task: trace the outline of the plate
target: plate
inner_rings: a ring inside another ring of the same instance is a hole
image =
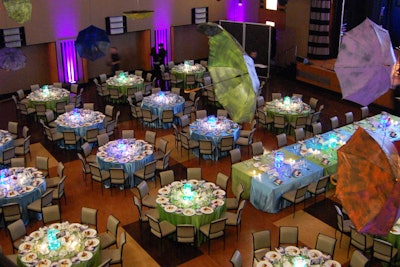
[[[328,260],[324,262],[323,266],[328,267],[341,267],[341,264],[338,262],[334,260]]]
[[[100,241],[98,241],[100,240],[96,238],[92,238],[85,241],[85,246],[94,247],[98,246]]]
[[[69,259],[63,259],[59,261],[58,262],[58,266],[61,267],[68,267],[72,266],[72,261]]]
[[[394,226],[393,227],[390,232],[391,233],[396,235],[400,235],[400,226],[396,225]]]
[[[19,247],[18,246],[19,251],[23,253],[24,254],[31,251],[34,246],[35,245],[31,242],[23,242],[25,243],[21,243]]]
[[[165,204],[169,202],[169,199],[165,197],[159,197],[156,199],[156,203],[159,204]]]
[[[32,186],[25,186],[24,185],[23,190],[25,190],[25,192],[29,192],[33,190],[35,188]]]
[[[78,257],[80,261],[87,261],[92,258],[93,254],[91,252],[87,251],[83,251],[83,252],[78,253],[77,257]]]
[[[43,237],[44,233],[45,232],[39,231],[36,231],[32,232],[29,236],[33,238],[35,240],[36,240]]]
[[[84,236],[89,238],[94,237],[96,237],[97,231],[95,229],[89,228],[83,231]]]
[[[297,169],[295,169],[292,174],[294,177],[298,177],[302,176],[301,170]]]
[[[166,187],[164,187],[158,190],[158,194],[163,195],[168,195],[170,193],[170,189]]]
[[[293,246],[289,246],[285,248],[285,253],[290,256],[296,256],[300,254],[300,249],[297,247]]]
[[[194,209],[190,208],[187,208],[183,210],[183,215],[188,216],[192,216],[196,213]]]
[[[78,223],[73,223],[69,225],[68,228],[70,231],[75,231],[80,230],[80,229],[82,225]]]
[[[176,206],[171,204],[172,205],[168,205],[164,207],[165,211],[169,213],[172,213],[176,211],[177,209],[177,207]]]
[[[36,253],[31,252],[27,254],[22,257],[21,256],[21,261],[25,263],[30,263],[36,260],[37,258],[37,257]]]
[[[279,179],[275,179],[273,183],[277,185],[281,185],[283,182],[283,181]]]
[[[274,251],[270,251],[265,254],[265,258],[270,261],[273,262],[277,260],[280,260],[281,259],[281,255],[278,252]]]
[[[149,149],[145,150],[144,154],[146,155],[150,155],[153,154],[153,150]]]
[[[16,191],[12,190],[7,193],[7,197],[11,198],[9,197],[15,197],[19,195],[20,194]]]
[[[36,178],[32,181],[31,185],[36,187],[44,182],[44,179],[40,178]]]
[[[114,158],[112,157],[108,157],[104,158],[104,161],[109,162],[115,161],[114,160]]]
[[[117,161],[120,163],[126,163],[130,160],[127,158],[122,158]]]
[[[215,205],[220,206],[224,205],[224,200],[220,199],[215,199],[210,202]]]
[[[199,210],[203,213],[206,214],[210,214],[214,212],[214,210],[210,207],[203,207]]]
[[[34,173],[33,171],[33,176],[37,178],[43,177],[43,173],[40,171],[35,171]]]
[[[178,181],[175,181],[171,183],[171,186],[176,187],[181,187],[182,186],[182,182]]]
[[[49,228],[52,229],[58,229],[58,231],[61,227],[61,224],[59,223],[54,223],[50,225]]]
[[[312,249],[308,251],[308,255],[310,259],[317,259],[321,257],[322,257],[322,255],[321,251],[313,249]]]
[[[50,267],[51,265],[51,261],[48,259],[43,259],[39,260],[36,266],[37,267]]]
[[[192,180],[188,180],[188,184],[189,183],[193,185],[198,185],[199,183],[199,181],[194,179],[190,179]]]
[[[327,159],[322,159],[321,163],[324,165],[327,165],[331,162]]]
[[[262,260],[264,261],[259,261],[256,266],[257,267],[273,267],[273,265],[268,261]]]
[[[221,189],[216,189],[218,190],[214,190],[213,193],[214,195],[219,196],[225,196],[226,192],[225,191]]]
[[[141,155],[137,155],[139,156],[135,156],[134,159],[135,160],[142,160],[144,157]]]
[[[203,185],[203,187],[208,188],[214,188],[215,186],[216,185],[212,182],[205,182]]]
[[[262,159],[261,156],[253,156],[253,160],[258,161],[260,161]]]

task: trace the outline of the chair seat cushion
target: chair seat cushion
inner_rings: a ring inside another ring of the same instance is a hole
[[[225,202],[226,202],[226,207],[228,210],[231,209],[237,209],[238,205],[238,203],[236,199],[237,198],[227,198]]]
[[[268,248],[264,248],[262,249],[256,250],[254,253],[255,257],[257,261],[261,261],[264,260],[265,254],[271,250]]]
[[[99,236],[100,240],[101,248],[104,249],[113,245],[116,244],[116,238],[109,232],[102,232],[104,233],[100,233]]]
[[[163,236],[167,236],[175,232],[176,230],[176,226],[172,224],[165,220],[160,222],[160,226],[162,233]]]
[[[153,196],[147,195],[146,196],[142,198],[142,205],[147,207],[156,208],[157,206],[156,202],[157,196]]]
[[[58,177],[47,178],[46,181],[46,186],[47,188],[56,187],[60,181],[61,179],[61,177],[60,177],[56,176]]]
[[[121,262],[120,255],[120,250],[118,249],[106,249],[101,251],[101,260],[102,262],[106,260],[111,258],[112,259],[110,263],[111,264],[117,264]]]
[[[41,199],[39,199],[31,203],[27,206],[27,209],[35,212],[41,212]]]
[[[235,226],[237,225],[237,214],[232,212],[226,212],[220,217],[225,218],[227,218],[226,223],[226,225]]]
[[[87,157],[86,156],[86,161],[89,163],[97,163],[97,156],[92,154],[90,155]]]

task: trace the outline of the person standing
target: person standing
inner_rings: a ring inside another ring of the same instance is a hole
[[[165,49],[164,50],[164,46],[163,43],[160,43],[158,48],[158,52],[160,64],[161,64],[165,65],[165,61],[166,53],[167,53]]]
[[[152,47],[151,50],[151,54],[150,54],[152,58],[154,72],[154,76],[157,77],[158,81],[161,77],[160,62],[160,60],[159,55],[156,50],[156,47]]]
[[[118,51],[119,50],[115,47],[111,47],[110,50],[110,54],[111,60],[109,64],[111,67],[113,75],[115,75],[115,72],[120,69],[120,57]]]

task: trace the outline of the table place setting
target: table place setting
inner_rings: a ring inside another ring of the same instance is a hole
[[[175,104],[185,102],[184,98],[183,97],[173,93],[161,91],[159,92],[143,98],[142,105],[148,105],[160,107],[164,107],[164,109],[168,109],[165,107],[174,107]]]
[[[308,111],[308,113],[311,109],[310,105],[309,105],[305,103],[299,98],[286,96],[286,97],[279,99],[275,99],[272,101],[266,103],[266,108],[265,106],[266,111],[273,110],[277,112],[296,113],[300,113],[304,111]]]
[[[209,182],[194,180],[182,180],[181,182],[177,181],[166,186],[158,190],[158,197],[156,201],[166,212],[170,213],[181,214],[185,216],[189,216],[213,213],[216,208],[224,205],[226,201],[224,201],[226,192],[213,183]]]
[[[270,251],[266,253],[263,260],[257,263],[256,267],[269,267],[278,266],[282,267],[301,266],[312,266],[335,267],[341,267],[340,263],[331,259],[330,255],[324,255],[321,251],[314,249],[309,249],[306,247],[300,248],[293,246],[289,246],[285,248],[280,247],[275,249],[275,251]]]
[[[175,65],[171,70],[171,72],[182,72],[187,73],[200,72],[204,72],[205,70],[205,68],[200,64],[196,64],[192,65],[188,64],[185,64],[181,63],[183,64]]]
[[[113,76],[107,79],[106,81],[107,85],[116,86],[131,86],[136,84],[140,84],[144,82],[144,80],[142,77],[134,75],[135,74],[128,74],[124,72],[123,72],[118,75]]]
[[[52,101],[61,100],[59,99],[67,98],[69,99],[70,92],[67,90],[62,88],[58,88],[50,86],[44,85],[41,89],[31,92],[27,97],[29,100],[37,102]]]
[[[224,133],[227,134],[232,134],[232,129],[238,129],[238,124],[233,122],[233,121],[228,119],[225,117],[217,117],[212,115],[202,119],[197,119],[192,123],[190,125],[190,130],[198,132],[203,135],[211,135],[218,136]]]
[[[13,138],[10,132],[9,132],[5,130],[0,129],[0,146],[2,146],[7,143],[13,140]]]
[[[143,140],[131,139],[118,139],[109,142],[103,146],[98,148],[97,156],[106,162],[122,163],[126,163],[141,160],[148,156],[153,154],[153,146]]]
[[[0,199],[5,198],[10,198],[17,197],[23,195],[32,191],[37,187],[44,183],[44,177],[42,173],[33,167],[28,167],[26,168],[22,167],[16,167],[12,168],[0,170]]]
[[[71,111],[60,115],[59,115],[55,121],[58,126],[65,127],[74,128],[91,126],[97,123],[103,123],[105,116],[104,114],[98,111],[96,111],[85,109],[78,109],[76,108]]]
[[[100,241],[97,236],[97,231],[94,229],[88,228],[88,225],[76,223],[62,222],[64,223],[55,223],[48,226],[44,226],[24,237],[23,242],[19,247],[18,254],[18,259],[22,264],[24,266],[44,266],[48,267],[53,266],[70,266],[89,261],[96,255],[97,259],[99,256],[99,249]]]

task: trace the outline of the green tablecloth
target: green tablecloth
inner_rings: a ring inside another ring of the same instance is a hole
[[[203,77],[204,73],[204,71],[200,71],[188,72],[181,71],[171,70],[171,73],[174,74],[175,74],[176,78],[179,79],[183,80],[183,88],[185,88],[187,87],[186,82],[186,78],[187,74],[193,74],[195,75],[195,79],[199,79],[199,78]]]
[[[139,83],[131,85],[119,85],[121,86],[113,85],[108,85],[107,83],[107,89],[113,88],[117,88],[121,94],[126,95],[127,95],[127,89],[130,88],[136,88],[135,92],[143,90],[144,86],[144,85],[143,81],[142,83]]]
[[[299,116],[307,116],[310,114],[310,110],[309,109],[307,110],[305,109],[300,112],[295,112],[297,111],[291,112],[279,110],[278,110],[273,103],[273,101],[266,103],[266,112],[267,116],[272,117],[273,117],[278,114],[284,116],[287,122],[292,123],[290,122],[295,122]]]
[[[65,101],[68,105],[70,101],[70,100],[69,96],[65,96],[67,97],[63,97],[56,100],[42,101],[36,101],[30,100],[28,106],[32,108],[35,108],[35,104],[45,104],[47,109],[50,109],[54,111],[56,110],[56,103],[59,102],[63,102]]]

